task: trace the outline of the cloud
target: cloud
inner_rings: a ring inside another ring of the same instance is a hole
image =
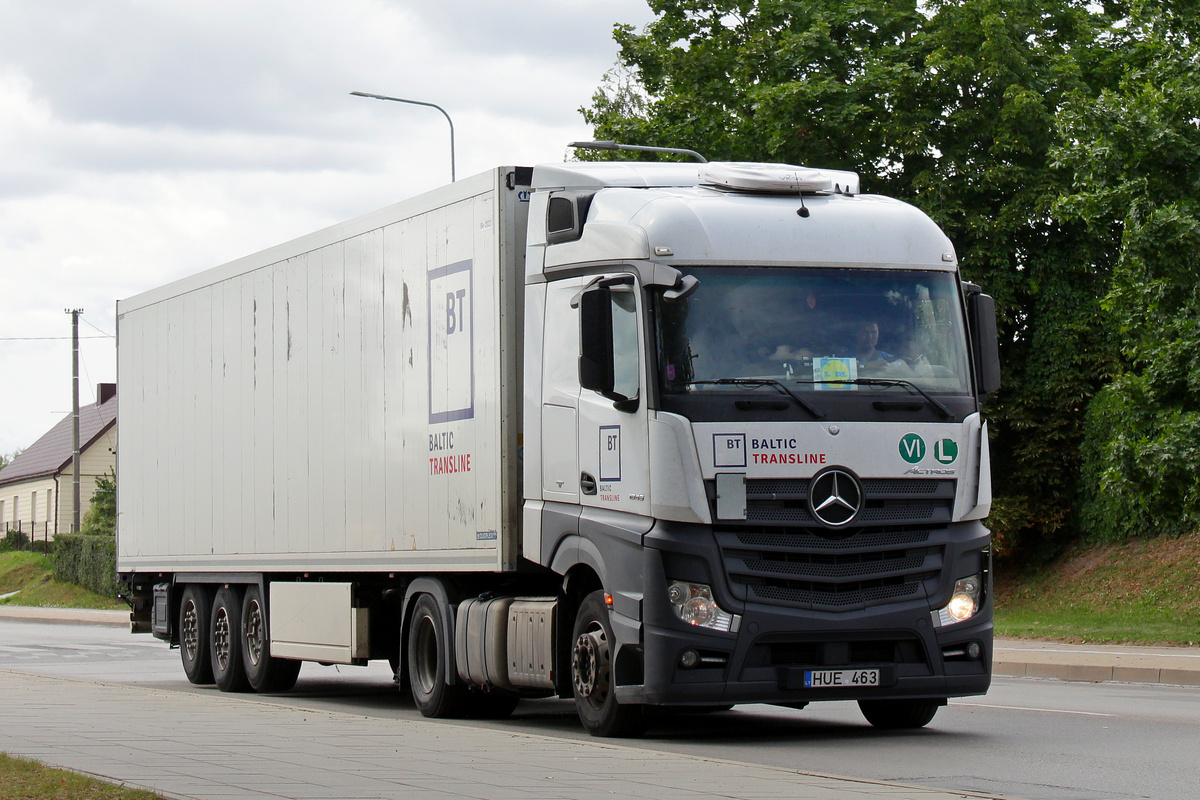
[[[254,1],[66,0],[54,3],[0,0],[0,323],[0,454],[26,447],[70,410],[69,308],[85,308],[82,350],[84,403],[90,402],[95,383],[115,380],[115,344],[90,326],[113,333],[115,301],[440,185],[449,179],[449,127],[437,111],[348,96],[356,90],[436,102],[450,112],[455,124],[457,174],[461,177],[498,165],[560,160],[570,140],[591,136],[578,113],[616,59],[613,23],[643,24],[652,17],[643,0],[531,0],[507,4],[477,0],[260,0]]]

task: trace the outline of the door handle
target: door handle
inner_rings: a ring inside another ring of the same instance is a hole
[[[580,484],[582,491],[585,495],[593,495],[597,494],[597,486],[595,478],[586,472],[585,472],[580,475]]]

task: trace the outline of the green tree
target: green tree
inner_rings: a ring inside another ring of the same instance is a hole
[[[1200,12],[1185,4],[1131,4],[1129,23],[1113,36],[1125,68],[1119,81],[1095,98],[1076,97],[1059,115],[1063,138],[1056,157],[1076,175],[1073,191],[1059,200],[1059,212],[1098,229],[1116,231],[1120,239],[1120,255],[1104,307],[1122,355],[1114,380],[1098,396],[1089,411],[1085,445],[1084,518],[1094,534],[1109,540],[1160,533],[1181,534],[1200,525],[1200,305],[1200,98]]]
[[[107,475],[97,477],[95,490],[91,498],[89,506],[82,519],[80,534],[90,534],[115,535],[116,503],[116,481],[115,474],[111,469]]]
[[[1063,109],[1112,85],[1120,77],[1120,54],[1109,49],[1109,33],[1119,21],[1114,12],[1084,0],[932,0],[919,6],[914,0],[651,0],[658,17],[643,32],[617,27],[621,64],[583,112],[600,138],[697,149],[715,159],[776,160],[860,171],[865,189],[905,198],[927,211],[956,242],[964,276],[985,286],[998,302],[1005,385],[989,407],[997,501],[991,522],[999,551],[1049,556],[1070,534],[1087,403],[1113,370],[1115,354],[1100,307],[1119,248],[1112,229],[1055,213],[1057,199],[1072,187],[1072,170],[1049,156],[1059,142],[1054,123]]]

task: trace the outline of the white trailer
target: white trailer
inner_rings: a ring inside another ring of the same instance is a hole
[[[586,729],[601,736],[640,732],[646,707],[853,699],[877,726],[923,726],[947,697],[987,691],[991,648],[987,443],[980,403],[998,384],[991,299],[960,279],[952,246],[929,219],[906,203],[858,194],[857,175],[776,165],[619,163],[502,167],[118,303],[118,571],[128,590],[134,628],[178,645],[188,679],[230,691],[283,691],[293,686],[302,660],[351,665],[387,658],[426,716],[506,714],[522,697],[573,696]]]

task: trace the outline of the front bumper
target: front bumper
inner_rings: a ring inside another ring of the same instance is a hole
[[[967,621],[938,628],[930,611],[945,604],[956,579],[975,572],[986,549],[987,533],[977,522],[956,532],[945,553],[944,591],[899,602],[879,602],[836,611],[746,601],[732,594],[716,547],[704,543],[712,538],[692,535],[681,537],[674,532],[646,537],[657,545],[644,550],[641,648],[643,663],[641,690],[621,686],[617,692],[622,701],[681,706],[739,703],[800,704],[824,700],[939,698],[985,694],[990,685],[993,639],[992,588],[988,579],[979,612]],[[683,624],[672,613],[663,596],[670,579],[686,579],[711,585],[721,607],[741,617],[737,633],[722,633]],[[879,686],[804,687],[807,670],[878,670]],[[690,649],[700,654],[699,666],[689,669],[682,666],[682,654]]]

